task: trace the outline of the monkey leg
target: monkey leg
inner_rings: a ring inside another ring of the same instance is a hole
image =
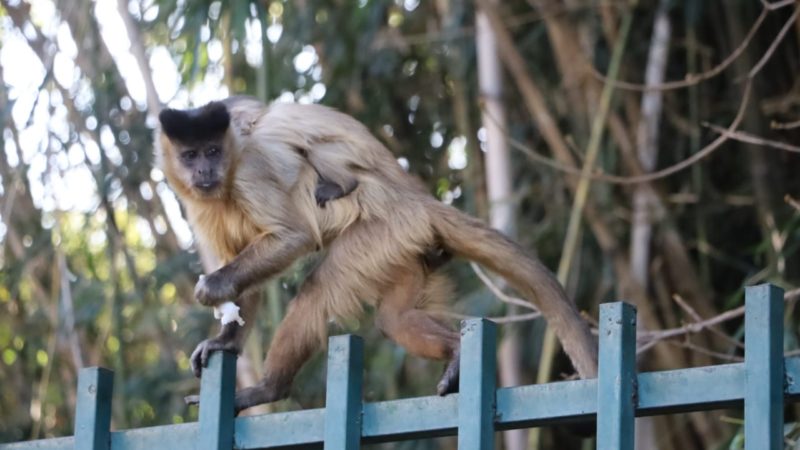
[[[281,400],[288,396],[293,379],[304,363],[324,344],[327,333],[324,304],[318,296],[312,282],[305,284],[296,298],[290,302],[286,315],[278,327],[271,343],[265,363],[265,375],[256,385],[236,392],[235,404],[236,412],[260,404]]]
[[[424,301],[423,296],[431,294],[427,288],[432,282],[431,276],[426,275],[422,265],[408,269],[396,277],[397,282],[384,293],[379,306],[375,325],[388,337],[414,355],[430,359],[449,361],[437,386],[437,391],[440,396],[457,391],[459,372],[459,334],[432,316],[431,312],[419,307]]]

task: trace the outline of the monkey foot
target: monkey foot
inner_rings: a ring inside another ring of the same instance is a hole
[[[289,396],[289,385],[280,385],[277,383],[269,383],[262,381],[258,385],[240,390],[236,393],[235,400],[235,408],[236,414],[243,410],[260,404],[269,403],[285,399]]]
[[[259,385],[243,389],[236,393],[234,405],[234,412],[236,416],[243,410],[261,404],[278,401],[287,398],[289,391],[288,387],[279,387],[275,385],[266,384],[262,382]],[[183,397],[186,405],[200,405],[200,395],[191,395]]]
[[[437,386],[437,391],[438,395],[443,396],[452,393],[458,392],[459,388],[459,371],[460,351],[456,349],[450,361],[447,365],[443,374]]]

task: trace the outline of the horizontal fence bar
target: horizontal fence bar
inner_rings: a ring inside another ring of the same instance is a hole
[[[443,397],[437,396],[420,397],[411,399],[396,400],[364,404],[363,411],[362,437],[366,443],[374,443],[428,437],[435,437],[455,435],[458,423],[458,393]]]
[[[184,449],[195,448],[195,441],[200,433],[200,427],[199,422],[133,429],[116,432],[112,432],[111,441],[111,449],[138,450],[175,449]]]
[[[324,440],[324,422],[325,410],[321,408],[279,413],[236,418],[234,436],[236,449],[256,449],[293,446],[297,445],[322,444]]]
[[[0,449],[7,450],[74,450],[74,436],[60,438],[46,439],[23,442],[19,442],[7,444],[0,444]]]
[[[592,420],[597,410],[597,379],[586,380],[566,381],[543,384],[498,389],[496,393],[497,409],[496,414],[497,418],[496,427],[499,430],[534,427]]]
[[[721,365],[657,372],[647,372],[638,374],[639,402],[636,412],[637,417],[725,408],[739,408],[743,406],[745,368],[743,363]],[[597,380],[576,380],[496,389],[496,430],[561,424],[592,419],[596,412]],[[458,393],[443,397],[431,396],[363,404],[362,444],[421,438],[456,435],[458,422]],[[298,411],[236,418],[234,436],[236,449],[252,449],[323,443],[324,408]],[[193,445],[192,437],[198,433],[198,422],[110,432],[112,450],[151,450],[155,448],[190,449]],[[69,450],[74,448],[74,437],[61,438],[0,445],[0,450]],[[784,398],[787,402],[800,400],[800,357],[789,357],[784,360],[786,375]]]
[[[637,417],[726,408],[742,407],[744,379],[744,363],[736,363],[705,367],[646,373],[640,374],[638,378],[638,388],[639,404],[637,408]]]

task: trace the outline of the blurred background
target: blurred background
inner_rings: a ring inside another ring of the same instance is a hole
[[[640,370],[659,370],[731,362],[741,359],[743,287],[769,281],[787,289],[786,352],[796,352],[798,325],[793,311],[800,279],[800,21],[794,0],[506,0],[298,0],[294,1],[82,0],[0,0],[0,443],[72,434],[76,370],[98,364],[115,370],[113,429],[196,421],[197,409],[184,406],[182,398],[200,387],[188,369],[191,350],[217,329],[210,311],[193,303],[192,288],[203,269],[179,204],[153,163],[152,134],[159,108],[197,106],[235,93],[267,100],[331,105],[361,120],[439,198],[484,219],[519,240],[551,267],[591,322],[601,302],[624,299],[638,305],[640,332]],[[532,309],[515,305],[502,286],[464,263],[446,266],[460,291],[451,316],[490,316],[502,322],[498,377],[505,386],[562,379],[573,372]],[[378,335],[367,317],[335,329],[361,333],[367,340],[366,401],[432,395],[443,364],[416,359]],[[690,449],[741,448],[741,411],[732,410],[638,420],[637,448]],[[239,385],[250,385],[259,378],[265,347],[307,270],[303,263],[265,285],[265,303],[239,365]],[[324,359],[320,354],[303,370],[288,400],[252,410],[257,413],[318,407],[324,404]],[[503,449],[593,449],[566,429],[497,434]],[[452,449],[456,440],[445,438],[382,445],[387,448]],[[787,407],[787,448],[796,448],[798,409]]]

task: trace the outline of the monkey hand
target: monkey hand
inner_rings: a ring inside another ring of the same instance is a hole
[[[238,294],[231,278],[217,271],[207,276],[201,275],[195,287],[194,294],[196,300],[201,304],[205,306],[216,306],[231,299],[236,298]]]
[[[315,192],[315,199],[318,206],[324,209],[329,201],[335,200],[348,195],[353,192],[358,185],[358,180],[352,180],[351,184],[346,188],[326,179],[320,177]]]
[[[238,354],[240,350],[237,345],[235,339],[228,339],[218,337],[205,340],[198,344],[190,357],[191,368],[195,376],[200,378],[202,373],[203,368],[207,367],[209,358],[212,352],[217,351],[226,351]]]
[[[344,195],[344,191],[338,184],[322,179],[318,181],[318,185],[315,191],[315,199],[318,206],[324,208],[329,201],[337,199]]]

